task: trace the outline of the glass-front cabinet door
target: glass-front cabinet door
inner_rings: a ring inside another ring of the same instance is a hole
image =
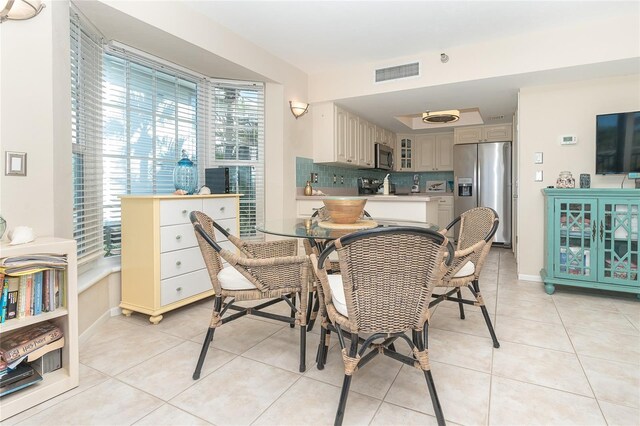
[[[574,278],[592,280],[596,278],[595,264],[593,264],[597,242],[596,237],[596,225],[597,205],[594,200],[584,200],[573,198],[571,199],[556,199],[554,217],[557,222],[554,227],[560,231],[556,234],[555,249],[554,273],[557,277]]]
[[[413,165],[412,150],[413,152],[412,139],[410,138],[404,138],[404,137],[400,139],[400,170],[413,170]]]
[[[639,286],[638,267],[638,228],[640,201],[619,199],[601,200],[598,214],[599,220],[597,235],[598,245],[601,252],[598,267],[598,282],[617,283],[623,282],[628,285]]]

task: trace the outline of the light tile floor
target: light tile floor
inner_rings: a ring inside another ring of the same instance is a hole
[[[545,294],[541,283],[517,281],[514,256],[506,249],[493,249],[479,282],[502,347],[494,349],[479,309],[467,306],[465,320],[459,320],[457,305],[447,301],[435,308],[431,324],[430,349],[434,379],[447,422],[456,425],[640,425],[640,302],[633,296],[558,287],[553,297]],[[306,374],[297,373],[298,331],[268,319],[244,318],[218,329],[199,381],[190,379],[209,320],[211,299],[167,314],[158,326],[149,324],[146,316],[112,317],[80,348],[81,378],[79,387],[7,420],[4,424],[203,425],[332,425],[344,374],[337,346],[330,349],[327,368],[319,372],[313,363],[318,337],[318,327],[308,337]],[[384,357],[378,358],[355,374],[345,416],[345,424],[400,425],[437,424],[421,372]]]

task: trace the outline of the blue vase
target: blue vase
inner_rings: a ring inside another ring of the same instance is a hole
[[[198,176],[197,167],[194,162],[189,159],[186,150],[182,150],[182,158],[176,164],[173,175],[174,185],[177,190],[183,190],[187,192],[187,194],[193,194],[197,191]]]

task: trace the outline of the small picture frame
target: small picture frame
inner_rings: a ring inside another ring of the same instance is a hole
[[[27,172],[26,166],[27,154],[23,152],[19,152],[5,151],[5,176],[26,176]]]
[[[442,180],[439,180],[435,181],[426,181],[426,191],[429,192],[445,192],[447,187],[447,181]]]

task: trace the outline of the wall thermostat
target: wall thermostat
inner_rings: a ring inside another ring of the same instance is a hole
[[[560,136],[560,143],[561,145],[565,145],[576,144],[577,142],[577,136],[571,135],[563,135],[565,136]]]

